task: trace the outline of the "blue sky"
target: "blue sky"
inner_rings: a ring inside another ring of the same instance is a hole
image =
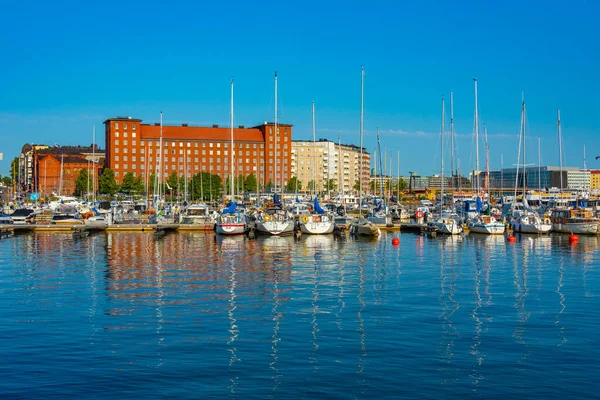
[[[311,139],[311,101],[315,101],[318,137],[336,140],[338,130],[343,142],[359,144],[360,66],[365,65],[365,146],[371,153],[376,145],[375,128],[380,127],[382,147],[393,154],[393,173],[397,171],[396,153],[400,150],[402,175],[412,170],[425,175],[439,173],[441,96],[454,92],[457,153],[463,173],[474,167],[473,113],[473,77],[478,77],[480,122],[487,123],[491,170],[499,168],[502,154],[505,168],[516,163],[522,90],[528,107],[528,161],[537,162],[537,136],[541,136],[542,164],[558,165],[556,109],[561,108],[566,165],[583,167],[583,145],[587,148],[587,168],[600,168],[600,135],[596,116],[600,107],[600,82],[598,78],[600,46],[596,24],[600,3],[593,1],[552,2],[532,1],[483,2],[466,0],[459,2],[258,2],[139,1],[69,2],[4,2],[1,34],[0,151],[4,153],[0,174],[7,175],[11,160],[25,143],[88,145],[92,142],[92,126],[96,124],[97,140],[103,143],[103,121],[110,116],[126,115],[157,123],[161,109],[166,124],[228,124],[229,107],[229,81],[232,76],[236,81],[235,123],[248,126],[273,119],[273,71],[278,71],[280,121],[294,124],[294,139]],[[485,163],[482,142],[480,152],[482,169]]]

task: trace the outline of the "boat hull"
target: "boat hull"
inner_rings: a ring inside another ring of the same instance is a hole
[[[429,224],[430,226],[436,228],[439,233],[452,235],[456,235],[461,233],[462,231],[462,227],[458,224],[456,222],[452,222],[434,221]]]
[[[237,235],[244,234],[246,229],[246,224],[242,223],[223,224],[217,223],[216,226],[216,231],[218,234],[227,235]]]
[[[256,222],[256,230],[261,233],[266,234],[280,236],[293,234],[294,228],[294,222],[290,220],[282,221],[276,221],[270,220],[268,221],[262,221]]]
[[[552,224],[544,223],[535,223],[537,224],[524,223],[518,220],[511,222],[511,228],[514,232],[523,233],[527,233],[540,234],[549,233],[552,229]]]
[[[582,222],[580,223],[553,223],[552,225],[554,232],[565,233],[591,235],[599,234],[599,223],[595,222]]]
[[[474,224],[469,226],[470,232],[484,234],[496,235],[500,235],[504,234],[505,228],[504,224],[499,223],[485,224],[479,223]]]

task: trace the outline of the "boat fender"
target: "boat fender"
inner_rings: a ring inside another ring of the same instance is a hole
[[[309,219],[310,218],[306,215],[305,214],[302,218],[303,223],[306,223],[304,224],[308,223]]]
[[[270,216],[269,214],[265,214],[263,218],[265,220],[263,221],[268,221],[270,220]]]

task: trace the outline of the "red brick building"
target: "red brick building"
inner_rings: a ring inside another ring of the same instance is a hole
[[[190,178],[203,171],[218,175],[224,180],[231,175],[231,131],[229,127],[202,127],[183,125],[162,125],[162,146],[163,154],[162,175],[165,180],[174,172],[180,177]],[[278,187],[286,184],[291,177],[292,125],[277,124],[278,136],[274,131],[274,123],[266,123],[249,129],[241,126],[233,129],[234,151],[234,177],[255,174],[261,188],[274,181]],[[121,184],[124,176],[128,172],[146,179],[153,173],[158,173],[160,168],[159,153],[161,145],[161,124],[142,124],[142,120],[129,117],[108,118],[105,122],[106,155],[104,167],[114,169],[116,181]]]
[[[36,165],[38,174],[37,187],[37,191],[44,197],[75,194],[75,181],[82,169],[87,169],[90,177],[90,193],[93,189],[92,184],[97,189],[97,185],[98,177],[101,172],[102,164],[91,162],[82,155],[60,155],[50,153],[46,154],[39,154],[36,158]],[[96,172],[92,172],[95,166]]]

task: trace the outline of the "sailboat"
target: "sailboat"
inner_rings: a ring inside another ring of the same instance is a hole
[[[551,221],[547,218],[541,218],[537,212],[528,206],[526,195],[526,143],[525,139],[526,127],[526,120],[525,103],[523,99],[522,106],[520,136],[519,141],[522,142],[522,147],[520,142],[519,153],[522,149],[523,153],[523,164],[522,181],[523,185],[522,203],[518,204],[515,200],[512,204],[512,217],[510,223],[511,228],[514,232],[539,234],[544,233],[549,233],[552,228]],[[517,169],[515,187],[515,193],[514,198],[516,199],[519,173],[518,172],[519,166],[517,161]]]
[[[382,159],[383,159],[381,152],[380,141],[379,128],[377,128],[377,145],[378,143],[377,152],[379,154],[380,184],[380,196],[379,201],[375,204],[375,208],[369,211],[367,215],[367,219],[372,223],[376,225],[385,227],[393,225],[392,218],[388,213],[386,202],[385,200],[383,174],[384,174],[383,167]],[[374,163],[377,164],[377,161]]]
[[[217,233],[225,235],[236,235],[243,234],[246,232],[248,225],[247,217],[243,211],[237,209],[234,196],[234,180],[233,176],[234,168],[234,164],[233,160],[234,156],[234,142],[233,138],[234,116],[234,82],[232,78],[231,83],[230,126],[230,138],[231,142],[230,165],[231,177],[230,181],[231,185],[231,200],[228,206],[220,212],[215,225],[215,229]]]
[[[562,233],[581,234],[596,234],[600,233],[600,219],[594,216],[593,209],[558,207],[552,209],[550,217],[554,231]],[[560,109],[557,112],[557,123],[559,146],[560,169],[561,183],[560,191],[563,187],[562,180],[562,137],[560,115]]]
[[[444,123],[445,115],[444,100],[442,97],[441,143],[441,183],[440,212],[428,225],[441,233],[454,235],[462,233],[462,227],[459,222],[457,217],[453,218],[449,211],[444,210],[444,132]]]
[[[491,204],[488,204],[487,210],[483,213],[476,216],[468,221],[467,220],[467,225],[470,231],[474,233],[491,234],[503,234],[505,230],[505,226],[501,222],[497,221],[493,215],[491,215]],[[478,118],[477,83],[477,79],[474,77],[475,105],[475,131],[476,153],[476,168],[478,174],[479,170],[478,136],[479,130],[478,126],[479,122]],[[479,188],[479,175],[476,179],[477,197],[476,202],[478,211],[482,210],[483,203]]]
[[[333,232],[334,228],[334,219],[332,215],[324,210],[320,205],[316,194],[316,136],[315,115],[314,102],[312,102],[312,119],[313,141],[313,181],[315,184],[313,187],[314,193],[313,192],[314,203],[313,212],[311,213],[302,215],[299,220],[299,227],[302,232],[308,234],[329,234]]]
[[[289,235],[294,233],[295,222],[291,213],[282,207],[279,197],[276,192],[274,193],[273,200],[273,206],[268,208],[263,212],[259,212],[256,216],[255,224],[257,232],[273,235]],[[278,120],[277,107],[277,73],[275,73],[274,81],[275,91],[275,113],[274,120],[275,138],[278,138],[278,129],[277,124]],[[274,183],[276,189],[277,187],[277,160],[276,158],[274,174]],[[277,140],[276,142],[275,156],[277,153]],[[281,187],[283,189],[283,181]]]
[[[361,70],[361,97],[360,120],[360,137],[359,180],[359,214],[358,218],[352,221],[349,229],[351,234],[369,236],[379,236],[381,233],[380,229],[374,224],[362,216],[362,186],[363,164],[363,129],[364,107],[364,66]]]

